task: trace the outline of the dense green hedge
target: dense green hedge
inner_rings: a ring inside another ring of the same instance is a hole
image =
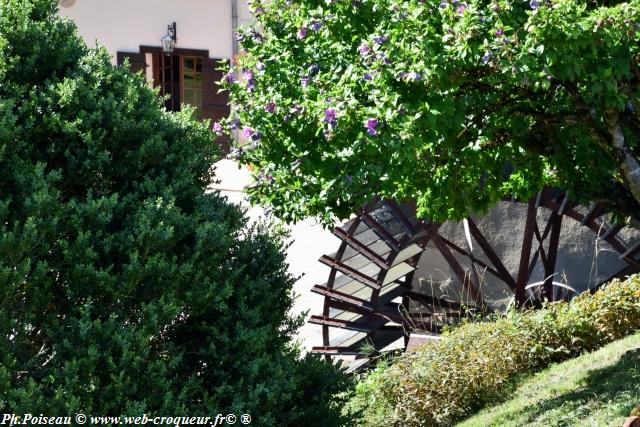
[[[56,18],[56,0],[0,0],[0,413],[70,415],[80,412],[95,415],[214,416],[219,413],[251,414],[254,425],[340,425],[340,410],[333,404],[332,395],[346,386],[346,378],[334,367],[310,356],[301,359],[299,349],[291,342],[300,319],[289,317],[294,279],[287,271],[281,236],[263,227],[249,227],[241,211],[217,194],[204,191],[214,178],[211,165],[220,157],[207,124],[192,120],[190,110],[175,114],[162,111],[161,100],[140,76],[134,76],[125,68],[113,67],[106,49],[88,49],[78,37],[73,23]]]
[[[477,410],[491,401],[500,398],[510,380],[520,374],[536,371],[552,362],[560,361],[597,348],[611,341],[629,334],[640,328],[640,277],[634,276],[625,281],[613,281],[595,294],[583,294],[569,303],[552,303],[537,311],[513,312],[488,322],[466,323],[445,334],[437,344],[423,346],[417,353],[405,354],[365,376],[356,388],[356,392],[348,406],[349,412],[360,413],[362,425],[428,426],[435,425],[448,425]]]

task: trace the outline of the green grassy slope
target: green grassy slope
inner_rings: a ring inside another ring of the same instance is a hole
[[[461,427],[488,426],[621,426],[632,409],[640,403],[640,333],[610,344],[595,352],[552,366],[541,372],[520,381],[515,387],[511,399],[499,405],[488,408],[457,426]]]

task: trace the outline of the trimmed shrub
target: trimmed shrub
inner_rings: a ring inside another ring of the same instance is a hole
[[[347,407],[347,411],[360,416],[362,425],[430,426],[448,425],[476,411],[488,403],[501,398],[513,377],[539,370],[551,363],[574,357],[632,333],[640,328],[640,276],[633,276],[624,281],[615,280],[594,294],[585,293],[569,303],[553,303],[534,311],[512,311],[491,321],[462,324],[447,332],[438,343],[425,345],[414,353],[407,353],[365,375],[356,386],[355,393]]]
[[[87,49],[77,36],[73,24],[57,18],[55,0],[0,0],[0,231],[0,411],[20,414],[71,415],[79,412],[96,415],[213,416],[219,413],[250,414],[256,425],[337,425],[342,422],[332,396],[347,386],[347,379],[334,367],[310,356],[300,359],[300,350],[290,342],[301,319],[289,317],[294,279],[287,273],[281,234],[264,226],[248,227],[241,211],[216,193],[204,193],[213,178],[211,166],[219,157],[208,125],[192,120],[190,110],[175,114],[163,111],[159,97],[142,79],[123,68],[113,67],[105,49]]]

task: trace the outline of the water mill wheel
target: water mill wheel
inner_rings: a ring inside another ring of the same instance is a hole
[[[587,208],[572,203],[565,192],[554,189],[544,189],[526,203],[503,201],[484,216],[472,216],[461,222],[436,223],[417,218],[412,205],[383,200],[368,204],[352,219],[332,232],[342,241],[334,254],[322,256],[319,261],[331,268],[326,284],[313,286],[312,291],[324,296],[323,313],[310,317],[309,322],[322,326],[322,344],[311,350],[330,359],[335,356],[350,356],[365,360],[372,350],[380,351],[394,344],[406,348],[413,333],[436,338],[443,326],[473,312],[505,310],[510,304],[535,305],[544,300],[570,299],[574,294],[596,289],[611,279],[640,271],[640,235],[637,231],[609,221],[611,217],[600,203]]]

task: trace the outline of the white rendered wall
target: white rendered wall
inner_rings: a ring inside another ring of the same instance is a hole
[[[85,40],[89,46],[94,46],[96,42],[106,46],[114,58],[117,51],[138,52],[140,45],[160,46],[160,38],[166,34],[167,25],[175,21],[177,25],[177,48],[209,50],[211,58],[230,58],[232,54],[232,26],[231,5],[233,0],[76,0],[75,4],[68,8],[60,7],[59,15],[72,18],[78,27],[78,32]],[[245,0],[238,0],[238,25],[250,24],[251,18]]]

